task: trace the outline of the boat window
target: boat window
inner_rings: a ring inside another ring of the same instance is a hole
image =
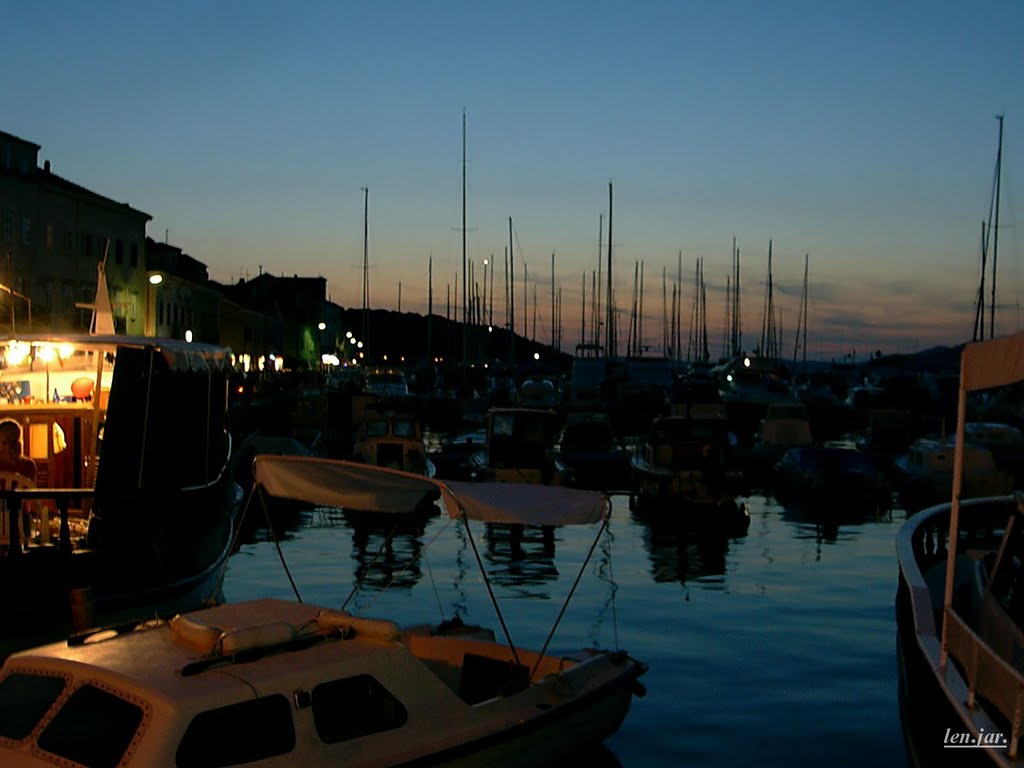
[[[366,424],[365,431],[366,436],[371,437],[377,437],[386,436],[388,432],[388,426],[386,421],[373,421]]]
[[[50,708],[64,689],[65,681],[60,677],[15,673],[0,681],[0,737],[15,740],[24,739],[35,727]]]
[[[395,435],[401,437],[414,437],[416,432],[415,426],[415,422],[406,420],[396,420],[393,424],[393,430]]]
[[[181,768],[216,768],[246,763],[289,753],[294,749],[296,739],[289,700],[280,693],[201,712],[192,719],[179,745],[176,755],[176,767]]]
[[[317,685],[312,692],[312,702],[315,727],[322,742],[330,744],[402,727],[407,721],[407,712],[403,705],[373,677],[366,675],[331,681]]]
[[[38,747],[42,750],[90,768],[113,768],[119,764],[130,746],[143,719],[143,710],[136,704],[95,686],[86,684],[74,691],[38,737]]]
[[[492,432],[494,436],[510,436],[513,434],[514,420],[512,415],[506,414],[499,414],[494,416]]]

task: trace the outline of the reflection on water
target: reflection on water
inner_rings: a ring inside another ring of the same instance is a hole
[[[548,585],[559,578],[559,572],[554,563],[555,555],[556,528],[550,526],[530,526],[487,523],[484,529],[485,546],[482,553],[488,576],[494,584],[507,588],[520,597],[548,599],[552,596]]]
[[[894,536],[906,513],[865,511],[836,517],[827,510],[781,506],[768,496],[749,497],[750,527],[743,536],[701,537],[665,522],[633,516],[626,496],[615,495],[610,526],[594,546],[595,526],[567,526],[549,531],[470,524],[474,541],[516,643],[537,648],[544,642],[588,555],[590,560],[553,639],[552,648],[621,647],[649,665],[646,697],[634,700],[631,713],[603,750],[577,758],[592,765],[642,767],[688,765],[747,766],[753,752],[760,766],[823,765],[858,767],[869,754],[874,768],[905,768],[897,701],[893,602],[896,569]],[[363,587],[348,609],[412,624],[454,617],[499,629],[464,525],[446,518],[429,518],[395,532],[362,527],[338,510],[307,510],[279,530],[281,551],[304,600],[340,606],[357,580]],[[231,558],[223,592],[229,601],[266,595],[291,596],[272,537],[263,529]],[[838,743],[857,744],[854,752],[835,748]]]

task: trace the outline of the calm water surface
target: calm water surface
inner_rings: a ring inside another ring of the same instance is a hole
[[[600,540],[550,648],[621,647],[649,665],[645,698],[635,699],[629,716],[598,762],[612,766],[751,765],[906,766],[897,704],[893,599],[897,575],[894,536],[906,513],[898,510],[825,529],[761,495],[747,500],[752,522],[745,537],[702,541],[661,523],[654,525],[635,519],[625,496],[615,496],[609,533]],[[463,528],[440,517],[395,537],[391,551],[382,550],[383,532],[362,530],[337,510],[316,510],[296,515],[282,535],[281,551],[303,600],[347,608],[357,614],[398,619],[399,623],[432,622],[458,614],[467,622],[499,628]],[[540,648],[594,540],[596,527],[558,528],[552,543],[528,532],[517,558],[506,535],[474,523],[473,534],[516,644]],[[254,531],[230,561],[224,591],[228,601],[263,596],[293,597],[291,586],[268,530]],[[356,580],[365,585],[352,596]]]

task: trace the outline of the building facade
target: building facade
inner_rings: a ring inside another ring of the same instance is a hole
[[[0,276],[0,330],[13,333],[40,330],[55,332],[88,331],[92,321],[91,305],[96,295],[98,264],[104,261],[116,332],[142,335],[144,330],[146,293],[145,234],[150,215],[79,186],[53,173],[47,161],[41,169],[38,164],[39,145],[0,131]]]

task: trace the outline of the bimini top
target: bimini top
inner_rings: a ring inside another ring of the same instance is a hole
[[[1017,333],[1012,335],[982,342],[969,343],[964,346],[961,359],[961,389],[968,392],[1007,386],[1024,380],[1024,333]]]
[[[425,502],[441,501],[448,516],[495,523],[552,526],[595,523],[606,519],[609,509],[608,498],[600,492],[554,486],[519,483],[479,483],[444,481],[396,470],[357,463],[311,457],[260,454],[253,461],[254,485],[270,496],[324,506],[379,513],[409,513]]]
[[[100,350],[111,350],[117,347],[152,347],[161,353],[170,369],[199,371],[222,370],[230,367],[231,350],[227,347],[174,339],[112,334],[23,334],[0,344],[4,349],[6,357],[11,355],[6,351],[20,345],[31,348],[51,347],[60,350],[63,355],[65,348],[77,352]],[[32,359],[30,354],[24,359]]]

